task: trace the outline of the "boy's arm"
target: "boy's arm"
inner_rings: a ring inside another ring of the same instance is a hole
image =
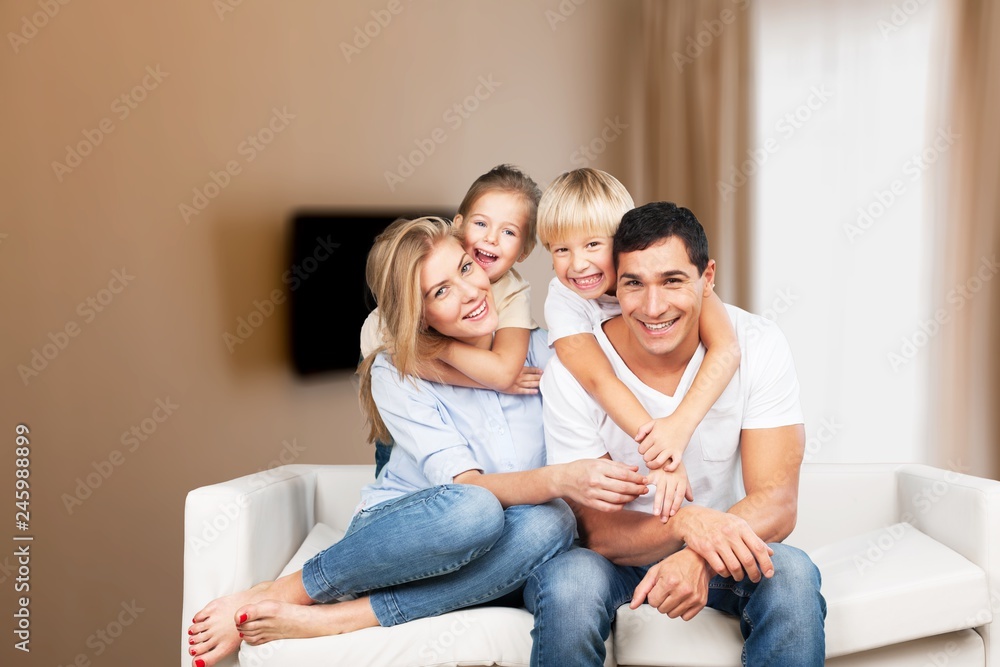
[[[691,387],[673,413],[646,425],[639,433],[640,444],[639,449],[650,468],[656,468],[665,465],[669,471],[674,469],[696,428],[725,390],[739,366],[741,353],[738,340],[724,304],[713,291],[705,300],[699,322],[700,337],[706,348],[705,358],[695,377]]]
[[[592,396],[619,427],[633,438],[640,427],[650,421],[650,415],[631,391],[616,375],[611,364],[594,335],[589,333],[582,333],[564,337],[554,341],[553,346],[561,362],[586,391]]]

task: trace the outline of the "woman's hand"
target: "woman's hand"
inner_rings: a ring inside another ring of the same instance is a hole
[[[570,502],[602,511],[617,511],[622,509],[625,505],[648,492],[648,487],[643,483],[644,477],[637,472],[639,468],[604,458],[599,459],[583,459],[571,463],[548,466],[553,471],[556,494]]]

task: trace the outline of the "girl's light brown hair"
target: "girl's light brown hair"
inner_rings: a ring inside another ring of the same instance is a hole
[[[542,193],[536,182],[515,166],[508,164],[501,164],[477,178],[469,188],[458,209],[458,213],[464,220],[468,216],[476,201],[486,193],[495,191],[504,192],[520,196],[526,208],[527,222],[525,226],[520,259],[526,258],[532,251],[536,243],[536,222],[538,205]]]
[[[378,306],[385,343],[362,361],[357,372],[360,377],[360,405],[369,428],[369,440],[389,442],[391,438],[373,400],[371,390],[371,366],[379,352],[386,351],[392,355],[393,363],[401,376],[413,376],[419,362],[435,357],[445,342],[445,338],[423,324],[423,300],[420,285],[420,274],[423,263],[437,244],[446,239],[461,240],[449,221],[435,217],[424,217],[411,220],[400,219],[394,222],[377,237],[367,259],[366,268],[366,279]]]

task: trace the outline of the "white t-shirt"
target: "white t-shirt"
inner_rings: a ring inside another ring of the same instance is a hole
[[[530,284],[519,275],[514,269],[510,269],[499,279],[491,285],[499,320],[497,329],[510,328],[522,328],[531,330],[539,328],[530,315]],[[362,357],[366,357],[384,344],[385,336],[380,327],[379,309],[375,308],[368,316],[361,329],[360,342]]]
[[[683,456],[696,504],[725,512],[745,495],[740,472],[740,430],[770,428],[803,423],[798,383],[789,346],[779,328],[770,320],[727,305],[741,349],[741,365],[722,395],[696,430]],[[638,472],[645,474],[648,470],[634,440],[618,428],[602,408],[582,387],[557,358],[553,357],[543,373],[541,384],[548,464],[555,464],[610,454],[611,459],[640,467]],[[685,369],[674,396],[665,395],[641,382],[618,355],[600,325],[593,331],[618,376],[654,418],[671,414],[689,389],[705,355],[705,347],[700,345]],[[650,513],[654,495],[650,493],[630,503],[626,508]]]
[[[617,297],[604,295],[595,300],[585,299],[560,282],[558,278],[553,278],[549,284],[549,288],[544,307],[544,313],[549,332],[548,343],[551,347],[557,339],[582,333],[593,333],[594,327],[622,313]]]

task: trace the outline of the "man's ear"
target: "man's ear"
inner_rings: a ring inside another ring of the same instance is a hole
[[[704,281],[703,290],[703,297],[708,298],[712,293],[715,283],[715,279],[716,263],[714,259],[710,259],[703,274]]]

